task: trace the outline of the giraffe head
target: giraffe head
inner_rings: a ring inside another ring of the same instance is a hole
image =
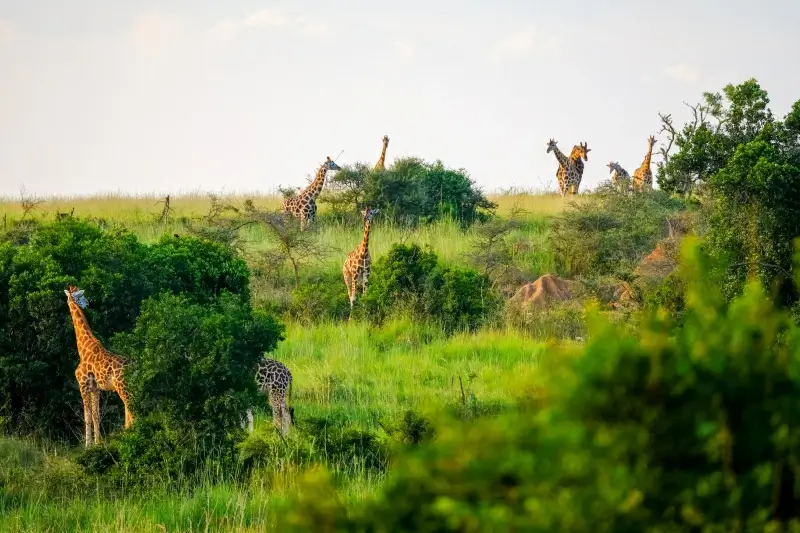
[[[72,285],[69,285],[67,290],[64,291],[67,296],[68,302],[72,301],[82,309],[86,308],[88,302],[84,295],[84,290],[80,290],[76,287]]]
[[[386,135],[384,135],[382,140],[384,145],[388,145],[389,143],[389,137]]]
[[[609,173],[613,173],[614,171],[619,169],[619,165],[618,162],[612,162],[614,161],[610,162],[609,162],[607,166],[609,169]]]
[[[591,149],[588,148],[588,144],[586,143],[579,143],[579,144],[576,148],[578,155],[584,159],[584,161],[588,161],[588,153]]]
[[[326,161],[324,165],[327,171],[328,170],[337,170],[335,171],[341,170],[341,167],[339,166],[328,156]]]
[[[557,149],[557,141],[551,138],[548,143],[547,152],[548,153],[555,149]]]
[[[365,209],[361,212],[363,216],[365,223],[371,223],[372,219],[375,214],[379,213],[380,209],[370,209],[369,207],[365,207]]]
[[[656,141],[653,135],[651,135],[650,137],[649,135],[648,141],[649,147],[652,149]]]

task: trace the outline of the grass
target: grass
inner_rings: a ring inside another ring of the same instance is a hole
[[[356,427],[379,431],[379,422],[389,420],[409,408],[432,414],[446,409],[461,416],[474,416],[499,410],[522,394],[535,394],[530,385],[543,384],[550,362],[544,344],[510,331],[488,331],[445,338],[437,329],[398,319],[377,330],[365,323],[321,324],[310,328],[289,324],[286,340],[274,354],[291,368],[295,379],[294,398],[298,420],[326,417]],[[159,531],[162,524],[169,531],[208,531],[231,532],[260,531],[271,526],[283,498],[292,493],[300,469],[257,473],[246,488],[213,476],[189,494],[166,494],[124,495],[109,493],[81,478],[68,449],[44,449],[28,441],[0,438],[0,532]],[[345,501],[357,501],[371,497],[382,481],[382,475],[354,465],[338,465],[341,480],[340,495]],[[257,433],[269,432],[269,421],[263,412],[256,417]]]
[[[437,328],[399,318],[378,328],[356,321],[348,323],[287,324],[287,337],[273,356],[288,364],[294,375],[294,401],[298,421],[326,419],[348,427],[377,432],[410,409],[434,418],[444,413],[460,417],[475,417],[500,411],[523,396],[528,397],[543,388],[553,361],[545,344],[513,330],[488,330],[446,337]],[[284,498],[293,494],[300,469],[289,464],[280,469],[257,472],[246,487],[234,483],[229,475],[215,474],[189,493],[129,494],[109,491],[86,478],[71,458],[75,448],[39,444],[16,439],[0,438],[0,531],[15,532],[110,532],[191,531],[240,532],[269,530]],[[156,221],[163,207],[158,197],[99,196],[84,198],[49,198],[36,209],[35,216],[47,219],[74,209],[75,216],[101,218],[111,225],[128,228],[149,243],[164,234],[183,231],[182,219],[204,215],[210,204],[208,197],[196,194],[172,197],[172,222],[163,226]],[[550,218],[559,214],[567,202],[557,195],[508,194],[491,197],[505,217],[518,207],[524,210],[525,223],[511,237],[521,244],[516,260],[534,274],[553,270],[554,259],[547,245]],[[382,255],[397,241],[429,245],[445,262],[461,263],[479,240],[477,229],[463,230],[453,223],[441,222],[412,231],[377,223],[369,241],[374,259]],[[355,464],[335,464],[341,499],[352,502],[370,498],[382,483],[383,474]],[[340,269],[343,258],[359,243],[360,231],[334,225],[320,226],[320,240],[334,251],[322,261],[322,267]],[[270,247],[269,237],[262,228],[250,227],[243,233],[249,250],[256,251]],[[18,199],[0,199],[0,225],[4,215],[10,220],[22,218],[23,210]],[[277,196],[255,196],[256,205],[267,210],[281,207]],[[256,414],[256,434],[270,433],[270,423],[264,411]],[[245,196],[230,196],[226,200],[241,204]]]

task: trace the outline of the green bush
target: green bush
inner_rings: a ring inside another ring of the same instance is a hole
[[[255,399],[254,369],[265,352],[272,351],[283,338],[283,327],[267,315],[251,309],[249,303],[224,292],[214,303],[206,305],[195,304],[185,297],[166,294],[147,300],[133,330],[129,333],[120,333],[113,338],[112,344],[131,356],[134,363],[126,373],[134,411],[141,413],[159,413],[169,419],[193,425],[201,435],[225,435],[237,431],[243,423],[245,412]]]
[[[363,205],[367,205],[374,209],[381,209],[381,219],[400,225],[413,226],[442,219],[453,219],[466,227],[477,221],[485,220],[487,216],[496,206],[486,198],[464,169],[455,170],[445,167],[441,161],[430,163],[417,158],[400,158],[391,167],[383,171],[375,171],[366,164],[359,163],[351,167],[345,167],[329,180],[329,189],[321,200],[330,204],[338,217],[359,220],[356,216]]]
[[[684,203],[660,191],[651,191],[635,194],[626,194],[611,186],[601,186],[595,193],[584,195],[583,202],[571,204],[554,223],[551,242],[556,255],[556,269],[568,276],[581,276],[592,277],[610,275],[627,280],[639,261],[653,250],[658,241],[668,235],[667,216],[684,208]]]
[[[494,317],[500,306],[499,296],[492,291],[489,279],[473,270],[447,266],[439,263],[437,256],[431,251],[426,251],[417,245],[396,244],[373,264],[368,291],[360,301],[368,317],[380,322],[389,317],[407,314],[436,322],[449,332],[460,330],[473,330]]]
[[[756,281],[729,304],[712,284],[711,261],[692,241],[684,246],[685,308],[682,327],[676,328],[666,312],[656,311],[644,315],[639,338],[593,314],[588,341],[581,355],[557,354],[569,362],[568,368],[552,376],[546,404],[525,403],[494,418],[471,423],[439,425],[436,440],[407,450],[397,461],[376,499],[348,510],[334,498],[325,498],[334,489],[330,479],[316,475],[303,480],[303,493],[315,495],[281,515],[279,531],[376,531],[793,531],[800,527],[800,496],[797,491],[800,437],[800,332],[785,311],[777,310]]]
[[[309,323],[327,320],[341,320],[347,317],[350,312],[347,289],[340,269],[335,269],[312,275],[292,291],[292,299],[289,309],[289,314],[292,318]]]
[[[36,225],[25,245],[0,242],[0,415],[9,431],[58,438],[74,438],[74,429],[83,424],[80,399],[74,375],[78,360],[74,331],[63,291],[70,282],[85,290],[90,303],[86,313],[94,334],[104,343],[113,332],[128,331],[134,326],[143,300],[164,290],[177,292],[194,301],[206,302],[225,289],[246,298],[248,294],[248,275],[245,263],[218,245],[189,238],[165,239],[153,246],[143,244],[131,233],[117,230],[105,231],[86,221],[67,217],[60,220]],[[122,417],[121,401],[110,395],[110,409],[104,419],[104,430],[121,425]]]

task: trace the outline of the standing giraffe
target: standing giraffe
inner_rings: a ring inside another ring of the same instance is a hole
[[[556,174],[560,194],[563,196],[565,191],[565,186],[564,179],[566,174],[561,171],[569,165],[569,159],[557,148],[557,142],[551,138],[548,143],[547,153],[553,151],[554,154],[559,164],[559,167]]]
[[[259,363],[255,376],[256,381],[261,392],[267,395],[272,410],[273,422],[276,428],[280,430],[282,435],[287,435],[290,424],[294,425],[294,408],[287,405],[287,399],[291,400],[292,382],[292,374],[284,364],[276,360],[263,357]],[[249,431],[253,431],[253,416],[252,411],[248,409],[247,414]]]
[[[609,172],[611,173],[611,181],[615,186],[627,189],[631,181],[631,178],[628,172],[616,162],[612,162],[614,161],[608,163]]]
[[[633,187],[635,190],[642,191],[646,189],[652,189],[653,183],[653,177],[651,169],[651,160],[653,147],[655,143],[654,136],[651,135],[648,139],[648,151],[641,166],[634,171],[633,178]]]
[[[366,293],[368,281],[371,271],[371,258],[368,246],[372,217],[380,211],[365,208],[362,212],[364,219],[364,232],[362,240],[359,246],[349,254],[343,266],[343,273],[344,281],[347,287],[350,305],[352,310],[355,301],[358,286],[361,285],[362,290],[362,294]]]
[[[92,332],[82,310],[88,305],[84,292],[71,285],[65,290],[68,306],[71,314],[76,337],[79,357],[79,363],[75,373],[83,403],[85,430],[85,447],[92,445],[92,428],[94,433],[94,444],[100,443],[99,391],[116,391],[123,403],[125,411],[125,429],[133,423],[133,416],[129,407],[130,399],[124,381],[124,370],[126,362],[123,358],[106,350]]]
[[[389,142],[389,138],[385,135],[382,140],[383,144],[381,154],[374,168],[375,171],[381,171],[385,170],[385,161],[386,153]]]
[[[283,211],[300,219],[301,229],[302,231],[314,220],[317,208],[315,200],[322,190],[328,170],[342,170],[328,155],[326,162],[321,165],[312,183],[297,195],[283,200]]]
[[[569,161],[574,169],[574,172],[569,172],[566,167],[563,171],[564,175],[564,183],[565,193],[577,194],[581,183],[584,170],[584,161],[588,161],[588,152],[591,151],[586,143],[580,143],[574,146],[569,158]]]

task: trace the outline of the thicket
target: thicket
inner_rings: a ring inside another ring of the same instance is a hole
[[[281,530],[288,531],[656,531],[785,531],[800,528],[800,497],[796,491],[800,450],[800,330],[785,311],[773,307],[765,290],[756,282],[729,303],[713,284],[713,260],[691,241],[684,249],[685,261],[680,275],[687,285],[684,324],[679,328],[658,309],[643,316],[643,326],[637,338],[595,314],[590,323],[590,338],[581,354],[566,350],[556,356],[568,366],[555,375],[545,395],[535,395],[508,413],[465,425],[454,421],[436,427],[437,437],[398,456],[387,481],[374,501],[348,508],[336,498],[334,481],[322,471],[310,471],[293,506],[281,515]]]
[[[334,215],[341,220],[357,220],[356,216],[365,205],[381,211],[381,219],[397,225],[414,226],[443,219],[457,220],[464,228],[475,222],[486,220],[496,206],[486,198],[465,169],[449,169],[440,160],[432,163],[413,157],[397,159],[389,168],[377,172],[363,162],[344,167],[327,181],[326,189],[319,201],[329,203]]]
[[[439,324],[448,332],[474,330],[493,319],[500,307],[501,301],[499,296],[492,288],[490,278],[471,269],[443,265],[433,251],[423,249],[417,245],[396,244],[389,251],[374,262],[368,291],[359,302],[367,316],[379,323],[388,317],[408,314],[422,320],[428,320]]]
[[[83,422],[81,402],[74,374],[78,357],[74,331],[63,291],[70,282],[85,290],[90,303],[85,312],[95,335],[107,345],[112,333],[132,331],[144,300],[163,292],[178,294],[192,303],[206,304],[225,292],[234,295],[243,303],[249,300],[249,275],[246,263],[218,244],[189,237],[165,237],[153,245],[144,245],[131,233],[120,230],[103,230],[88,222],[66,217],[61,220],[37,225],[28,232],[23,244],[12,244],[5,235],[0,242],[0,417],[4,431],[60,439],[79,439]],[[121,403],[111,397],[104,419],[104,431],[122,424]]]

